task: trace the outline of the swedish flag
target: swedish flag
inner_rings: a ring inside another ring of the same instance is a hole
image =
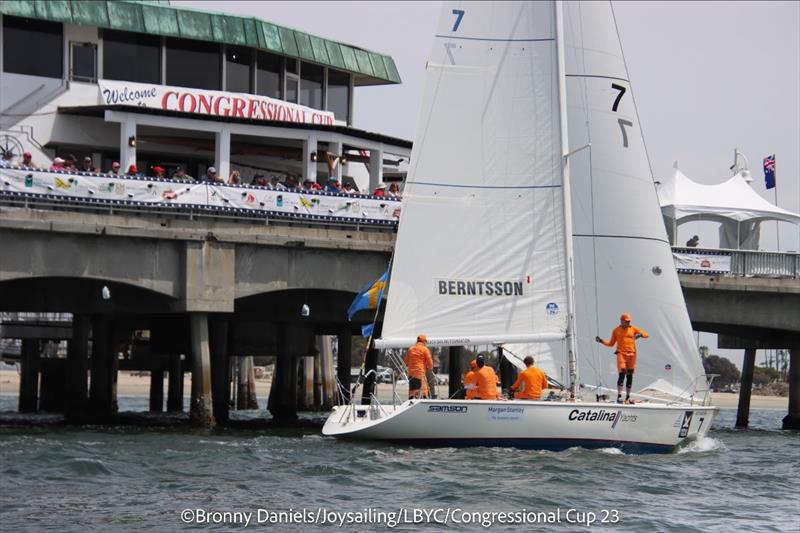
[[[359,311],[367,309],[377,309],[388,282],[389,269],[378,279],[366,285],[354,300],[348,310],[348,319],[352,320],[353,316]]]

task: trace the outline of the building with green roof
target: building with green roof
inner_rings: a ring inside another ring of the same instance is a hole
[[[13,149],[32,151],[42,160],[71,152],[90,152],[98,167],[106,167],[114,160],[146,166],[187,167],[197,175],[213,164],[223,173],[236,168],[244,174],[268,173],[324,179],[326,173],[357,173],[357,168],[368,168],[372,187],[382,180],[383,165],[409,159],[410,142],[351,128],[355,87],[401,83],[395,61],[389,56],[255,18],[173,6],[166,1],[102,0],[52,0],[39,2],[8,0],[0,1],[0,140]],[[327,169],[327,154],[338,156],[344,163]],[[397,156],[385,160],[383,153]]]

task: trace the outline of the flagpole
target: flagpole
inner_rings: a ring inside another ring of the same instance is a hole
[[[778,207],[777,184],[777,174],[776,167],[773,171],[774,189],[774,202],[776,207]],[[777,251],[779,252],[781,251],[780,247],[779,226],[779,220],[776,219],[776,237]],[[776,165],[777,156],[773,153],[774,161],[774,165]]]

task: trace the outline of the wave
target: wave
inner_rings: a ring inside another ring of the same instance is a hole
[[[711,437],[705,436],[699,439],[691,441],[687,444],[679,448],[677,452],[678,454],[691,453],[705,453],[715,451],[726,451],[727,448],[722,440]]]

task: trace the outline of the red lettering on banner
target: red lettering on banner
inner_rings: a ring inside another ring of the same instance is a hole
[[[232,116],[236,117],[236,116],[244,118],[244,108],[246,103],[242,98],[233,97],[233,111]]]
[[[225,108],[221,113],[220,106],[223,101],[229,102],[231,100],[225,96],[221,96],[216,99],[214,103],[213,110],[214,114],[218,115],[227,116],[229,115],[229,109]]]
[[[236,96],[225,96],[207,93],[174,91],[168,89],[161,97],[160,104],[162,109],[191,113],[197,113],[206,115],[229,116],[262,120],[329,125],[334,125],[334,118],[324,111],[311,110],[292,104],[259,97],[243,98]]]
[[[168,110],[169,101],[169,97],[171,96],[175,96],[177,98],[178,93],[174,91],[168,91],[163,95],[162,99],[161,104],[162,109]]]
[[[248,104],[247,117],[252,119],[254,117],[256,105],[258,103],[257,100],[250,98],[252,99],[248,99]]]
[[[215,100],[214,96],[207,97],[207,96],[203,94],[198,94],[198,112],[200,113],[211,114],[211,106],[214,100]]]
[[[182,93],[178,100],[179,110],[183,112],[188,112],[192,113],[195,112],[197,102],[195,96],[190,93]],[[186,106],[186,102],[187,98],[191,103],[191,107],[187,109]]]

